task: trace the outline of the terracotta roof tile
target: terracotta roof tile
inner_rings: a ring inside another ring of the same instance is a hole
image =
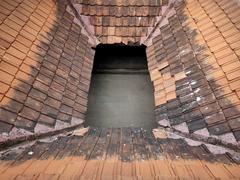
[[[149,31],[149,28],[154,27],[156,21],[156,17],[161,16],[161,6],[160,1],[127,1],[123,0],[113,1],[79,1],[75,0],[77,1],[73,1],[73,4],[80,4],[82,8],[80,11],[80,15],[83,15],[90,19],[91,25],[94,29],[94,33],[99,36],[99,40],[104,43],[114,43],[114,41],[128,43],[128,41],[139,42],[141,38],[146,36]],[[120,27],[115,30],[115,34],[113,34],[113,31],[108,31],[108,26],[111,30],[111,27]],[[107,27],[107,29],[104,28]]]
[[[204,106],[205,108],[212,103],[216,104],[219,113],[213,115],[204,113],[204,119],[192,123],[186,122],[190,131],[194,131],[208,126],[207,124],[213,124],[209,129],[210,134],[223,134],[231,131],[226,122],[226,115],[221,111],[232,106],[231,117],[239,114],[237,108],[233,109],[240,102],[234,91],[239,89],[238,62],[237,51],[234,49],[239,49],[238,41],[238,34],[239,30],[231,23],[231,19],[227,15],[215,1],[201,1],[197,3],[194,1],[187,3],[187,8],[180,5],[175,7],[177,14],[170,17],[165,25],[160,27],[160,32],[152,40],[153,45],[148,53],[150,75],[155,88],[155,93],[156,105],[167,106],[169,102],[165,100],[168,97],[166,91],[171,92],[162,84],[177,73],[183,73],[182,80],[175,78],[176,90],[176,99],[180,98],[181,102],[186,102],[190,105],[184,106],[184,112],[190,112],[196,110]],[[153,70],[156,75],[155,69],[160,66],[161,68],[161,63],[167,61],[169,66],[160,71],[161,77],[153,76]],[[186,121],[179,117],[179,121],[171,117],[171,111],[168,117],[170,124],[175,123],[177,124]],[[178,55],[185,50],[191,50],[197,54],[195,59],[192,53],[185,53],[190,55]],[[203,73],[196,73],[200,70],[197,66],[196,60],[200,65]],[[191,89],[193,90],[196,97],[192,96]],[[191,44],[190,46],[185,44]],[[151,52],[155,50],[155,53]],[[164,87],[159,87],[159,85]]]

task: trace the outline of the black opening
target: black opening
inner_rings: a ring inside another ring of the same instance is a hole
[[[126,70],[140,70],[142,69],[147,70],[147,63],[145,49],[147,48],[144,46],[130,46],[120,45],[122,46],[114,45],[101,45],[97,46],[96,51],[94,62],[93,72],[106,69],[107,70],[115,70],[119,69]]]
[[[146,54],[146,47],[144,46],[107,45],[98,45],[96,51],[89,94],[88,108],[86,120],[86,125],[98,127],[141,127],[145,129],[150,129],[157,126],[154,117],[154,108],[153,89],[148,72]]]

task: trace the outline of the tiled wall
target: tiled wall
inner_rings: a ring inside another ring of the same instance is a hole
[[[206,0],[189,0],[185,2],[176,1],[173,14],[160,28],[160,33],[152,39],[152,44],[147,48],[147,52],[150,75],[154,85],[155,93],[156,117],[159,124],[166,126],[170,126],[181,131],[186,132],[199,134],[205,136],[214,136],[233,143],[240,140],[240,14],[238,1],[216,0],[204,1]]]
[[[147,52],[149,69],[155,92],[156,118],[160,125],[167,125],[184,132],[218,137],[229,142],[235,143],[240,140],[240,24],[239,1],[235,0],[196,0],[176,1],[172,0],[175,4],[173,9],[168,13],[172,15],[163,21],[148,45]],[[2,137],[15,135],[19,133],[44,131],[68,126],[82,122],[87,106],[87,99],[94,53],[91,47],[90,41],[78,20],[72,15],[67,7],[67,1],[62,0],[58,2],[46,0],[2,0],[0,4],[0,98],[1,105],[0,114],[0,132]],[[94,0],[88,1],[76,0],[71,2],[80,13],[87,28],[93,28],[94,35],[103,43],[110,43],[123,42],[127,44],[128,41],[138,42],[149,33],[161,15],[163,9],[158,5],[167,5],[169,1],[102,1]]]
[[[66,1],[62,1],[58,2],[50,0],[2,0],[0,4],[0,101],[1,105],[0,114],[0,129],[1,137],[8,136],[18,133],[21,128],[21,132],[36,132],[65,127],[75,124],[81,123],[86,111],[87,99],[94,53],[88,41],[88,37],[81,33],[81,27],[75,23],[74,16],[70,14],[66,11]]]
[[[140,42],[142,38],[147,36],[147,35],[155,25],[157,19],[161,14],[162,6],[168,5],[168,0],[163,1],[147,0],[127,0],[129,1],[121,0],[113,0],[109,1],[101,0],[92,0],[88,1],[82,0],[74,0],[73,3],[81,16],[88,20],[88,24],[91,26],[93,34],[98,38],[100,42],[111,44],[124,42],[122,43],[128,44],[129,42],[133,43]]]

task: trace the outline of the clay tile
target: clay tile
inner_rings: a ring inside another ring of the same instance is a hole
[[[108,35],[113,36],[115,35],[115,27],[108,27]]]
[[[147,36],[148,28],[147,27],[143,27],[142,30],[142,36]]]
[[[142,29],[141,27],[136,27],[135,31],[135,35],[138,37],[141,37]]]
[[[137,0],[136,3],[137,6],[143,6],[144,3],[143,0]]]
[[[155,19],[156,21],[155,17],[148,17],[148,22],[149,26],[153,27],[155,23]]]
[[[139,0],[129,0],[130,5],[136,6]]]
[[[159,14],[159,12],[160,8],[158,7],[149,7],[149,16],[158,16]]]
[[[149,0],[143,0],[143,4],[144,6],[148,6],[149,4]]]
[[[89,10],[90,10],[89,14],[92,15],[96,15],[97,11],[96,13],[97,9],[97,6],[89,6]]]
[[[109,26],[110,22],[110,17],[106,16],[102,18],[104,19],[103,20],[102,25],[105,26]]]
[[[109,15],[109,7],[107,6],[102,6],[102,15],[105,16]]]
[[[137,26],[141,26],[140,23],[141,25],[141,21],[142,17],[135,17],[135,25]]]
[[[120,37],[115,36],[115,42],[120,43],[122,42],[122,38]]]
[[[131,18],[129,17],[124,17],[126,18],[122,18],[122,26],[130,26],[128,18],[129,19]]]
[[[149,16],[149,14],[152,9],[151,8],[150,10],[148,6],[142,6],[141,11],[142,9],[142,16]]]
[[[106,27],[102,27],[102,35],[107,36],[108,34],[108,28]]]
[[[141,7],[135,7],[135,16],[143,16],[144,11],[144,7],[143,6]]]
[[[136,12],[135,13],[136,10],[134,6],[130,6],[129,9],[129,16],[135,16]]]
[[[148,26],[148,17],[141,17],[140,24],[140,26],[145,26],[143,27]]]
[[[156,1],[154,0],[149,0],[148,3],[149,6],[153,6],[156,5]]]
[[[128,0],[122,0],[122,5],[124,6],[128,6],[129,4],[128,5]]]
[[[87,0],[82,0],[82,3],[85,4],[89,4],[89,1]]]
[[[136,35],[136,27],[131,27],[129,31],[130,31],[130,36],[135,37]]]
[[[109,5],[113,5],[111,6],[117,5],[116,0],[111,0],[110,2],[109,0]]]
[[[169,0],[162,0],[162,6],[164,6],[168,5]]]
[[[115,16],[120,17],[124,16],[122,12],[122,6],[115,6],[117,7],[115,12]]]
[[[109,44],[113,44],[114,42],[114,38],[112,36],[108,36],[107,39],[107,43]]]
[[[117,6],[113,6],[109,7],[109,15],[111,16],[115,16],[117,11],[118,11]]]
[[[103,6],[97,6],[96,13],[96,15],[101,16],[103,15]]]
[[[117,36],[121,36],[122,35],[121,31],[121,27],[116,27],[115,32],[116,37]]]
[[[95,0],[96,5],[102,5],[102,0]]]
[[[85,15],[88,15],[89,13],[89,6],[85,5],[83,5],[82,8],[82,12],[81,13]]]
[[[102,4],[105,5],[110,5],[110,1],[108,0],[103,0]]]
[[[91,18],[92,19],[94,19],[94,24],[99,26],[102,25],[103,21],[102,23],[102,17],[100,16],[96,16]]]
[[[128,36],[129,32],[128,30],[130,29],[127,27],[123,27],[122,30],[122,36],[126,36],[124,37]]]
[[[97,36],[102,35],[102,27],[100,26],[96,26],[95,29],[95,33]]]
[[[122,7],[121,11],[122,9],[122,15],[124,16],[128,16],[128,9],[130,8],[126,7]]]
[[[115,20],[117,18],[113,17],[109,17],[110,20],[109,23],[110,26],[115,26],[116,23]]]
[[[124,4],[123,0],[116,0],[116,5],[119,6],[123,6]]]
[[[116,17],[116,20],[115,18],[116,21],[115,20],[116,25],[117,26],[121,26],[122,24],[122,18]]]
[[[100,38],[102,43],[107,43],[107,37],[105,36],[103,36]]]
[[[138,17],[129,17],[128,20],[128,25],[131,26],[136,26],[136,19],[137,21]]]

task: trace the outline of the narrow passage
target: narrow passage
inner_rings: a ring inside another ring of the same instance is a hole
[[[101,45],[96,48],[96,52],[89,96],[89,100],[86,124],[87,125],[98,127],[141,127],[145,129],[150,129],[157,126],[154,117],[154,108],[153,89],[147,67],[147,62],[146,58],[145,47],[141,46],[127,46],[105,45]]]

